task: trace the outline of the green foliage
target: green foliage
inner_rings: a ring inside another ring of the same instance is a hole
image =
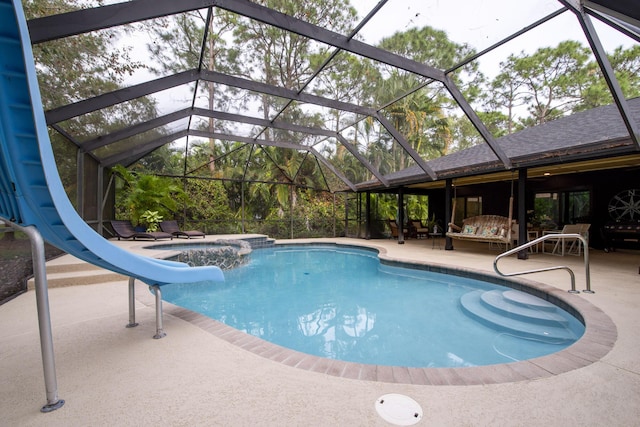
[[[332,236],[336,218],[344,218],[344,207],[342,203],[334,205],[332,196],[315,191],[298,189],[294,194],[293,225],[293,234],[294,238]],[[267,216],[260,219],[251,231],[266,234],[278,238],[290,238],[292,233],[289,206],[289,202],[284,207],[274,203]]]
[[[48,110],[94,97],[98,94],[120,89],[123,78],[146,66],[131,58],[129,49],[118,46],[117,40],[125,34],[126,30],[116,29],[107,29],[102,31],[79,34],[72,37],[59,39],[36,44],[33,48],[39,86],[44,107]],[[76,141],[86,141],[151,117],[155,116],[155,104],[148,99],[143,98],[109,108],[81,115],[65,122],[61,127],[70,134],[74,135]],[[69,138],[56,131],[51,127],[50,137],[59,173],[70,200],[74,205],[77,201],[77,146],[70,142]],[[24,0],[23,6],[27,20],[55,14],[69,12],[86,8],[88,3],[78,0]],[[104,147],[98,151],[101,155],[113,153],[114,147]]]
[[[580,100],[581,88],[584,87],[589,77],[587,65],[590,54],[589,50],[575,41],[563,41],[554,48],[540,48],[532,55],[523,55],[516,59],[514,66],[515,70],[523,81],[525,89],[525,101],[528,106],[529,113],[537,125],[557,117],[570,110]]]
[[[429,209],[428,200],[428,196],[417,196],[409,196],[405,198],[407,205],[407,212],[410,219],[417,219],[424,220],[427,218]]]
[[[403,56],[439,69],[447,69],[455,65],[468,56],[474,53],[474,49],[465,44],[458,44],[450,40],[445,31],[434,29],[433,27],[425,26],[421,28],[411,28],[402,32],[397,32],[391,36],[382,40],[379,45],[383,49],[391,51]]]
[[[131,59],[130,51],[125,48],[118,48],[115,41],[123,35],[123,30],[111,29],[77,35],[73,37],[55,40],[35,45],[33,49],[36,62],[38,66],[38,78],[41,92],[45,94],[43,101],[47,109],[56,107],[92,97],[96,94],[118,89],[123,76],[131,74],[146,65]],[[29,19],[86,8],[84,2],[76,0],[28,0],[23,2],[25,16]],[[100,119],[109,120],[108,114],[102,114]],[[117,115],[122,118],[122,112]]]
[[[334,223],[334,210],[336,210],[335,214],[335,218],[340,218],[344,216],[344,208],[342,205],[334,207],[333,199],[325,193],[319,193],[309,190],[304,191],[298,191],[297,203],[293,215],[298,220],[295,225],[294,234],[295,237],[316,237],[331,236]]]
[[[141,159],[133,165],[128,168],[135,171],[138,173],[157,174],[178,175],[182,174],[184,167],[184,157],[182,153],[171,149],[169,146],[163,146],[158,148]]]
[[[184,211],[185,218],[189,222],[190,228],[205,230],[215,227],[215,232],[228,233],[233,233],[238,232],[241,230],[229,228],[232,223],[235,227],[236,221],[236,217],[234,212],[230,209],[229,202],[225,189],[222,183],[218,181],[199,179],[188,179],[186,182],[185,191],[188,198],[191,202]]]
[[[146,224],[146,228],[147,232],[153,232],[157,231],[159,227],[159,223],[163,220],[163,216],[159,215],[158,211],[153,211],[147,210],[140,216],[140,220],[142,224]]]
[[[494,135],[517,132],[524,126],[532,126],[546,122],[568,114],[612,103],[611,93],[599,67],[588,48],[575,41],[563,41],[554,47],[544,47],[531,54],[510,55],[504,62],[500,63],[501,71],[490,83],[485,95],[488,112],[483,117],[496,131]],[[628,49],[618,48],[608,56],[622,90],[628,98],[640,95],[640,47],[636,46]],[[495,128],[503,128],[502,133]],[[503,117],[495,115],[498,111]]]
[[[123,180],[123,184],[116,195],[116,210],[123,216],[131,220],[134,225],[141,224],[141,218],[146,211],[152,211],[165,218],[173,217],[182,204],[186,204],[188,199],[184,191],[170,179],[142,173],[135,174],[118,164],[112,170]]]
[[[625,97],[629,99],[640,96],[640,45],[635,45],[625,50],[619,45],[608,57],[618,82]],[[592,62],[589,71],[591,76],[593,77],[589,85],[584,88],[579,105],[574,110],[579,111],[587,110],[599,106],[613,103],[612,96],[599,68]]]
[[[392,194],[371,194],[371,202],[374,207],[374,218],[379,219],[392,219],[396,217],[397,213],[397,197]]]

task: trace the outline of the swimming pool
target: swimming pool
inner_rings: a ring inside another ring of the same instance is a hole
[[[367,364],[414,367],[455,367],[488,365],[534,358],[562,350],[580,338],[585,328],[576,318],[556,307],[549,307],[545,302],[500,286],[469,278],[381,264],[376,251],[341,247],[333,245],[305,246],[294,245],[252,251],[248,265],[225,272],[226,283],[222,284],[185,285],[175,284],[163,287],[163,300],[203,314],[244,332],[285,347],[326,358]],[[519,324],[523,315],[532,316],[535,311],[541,313],[530,330]],[[505,313],[499,321],[493,318],[497,310]],[[526,308],[520,311],[513,309],[513,304]]]

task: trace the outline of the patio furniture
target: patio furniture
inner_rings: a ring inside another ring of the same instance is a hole
[[[442,229],[439,225],[435,224],[433,229],[433,233],[430,235],[432,242],[432,249],[435,249],[437,246],[437,249],[442,249],[441,245]]]
[[[508,217],[496,215],[479,215],[465,219],[463,221],[462,227],[458,227],[454,222],[455,217],[457,197],[454,190],[453,206],[451,212],[451,220],[448,225],[448,230],[445,236],[455,239],[483,242],[487,242],[491,244],[504,244],[507,250],[513,245],[514,241],[518,239],[518,228],[514,227],[516,222],[513,218],[513,209],[514,195],[513,180],[512,178],[508,208]]]
[[[200,237],[205,238],[206,236],[204,232],[197,230],[180,230],[177,221],[173,220],[167,220],[159,223],[160,229],[164,232],[172,234],[175,238],[185,238],[189,239],[193,237]]]
[[[142,232],[136,231],[132,223],[128,220],[112,220],[111,223],[113,229],[118,239],[146,239],[158,240],[159,239],[172,239],[173,235],[164,231],[150,232]]]
[[[421,220],[410,220],[410,225],[411,223],[413,231],[415,234],[416,238],[429,237],[429,229],[422,224]]]
[[[449,230],[446,234],[447,237],[462,240],[505,244],[507,248],[511,247],[513,240],[513,228],[516,222],[506,217],[495,215],[478,215],[463,220],[462,228],[453,223],[449,223]]]
[[[577,255],[581,255],[582,251],[582,244],[580,240],[576,238],[559,237],[555,238],[551,238],[544,243],[550,242],[554,245],[550,253],[554,255],[564,256],[566,254]],[[578,234],[582,236],[586,239],[588,239],[588,231],[590,227],[590,224],[569,224],[564,226],[562,230],[547,230],[543,232],[544,235],[555,234]],[[545,253],[545,246],[543,243],[543,253]]]
[[[589,239],[589,231],[591,224],[585,223],[577,223],[580,227],[578,232],[588,243]],[[568,249],[568,253],[578,252],[575,255],[581,255],[582,247],[580,240],[574,240]]]
[[[616,247],[632,247],[636,248],[640,247],[640,221],[628,221],[624,222],[609,222],[604,225],[602,232],[605,245],[605,252],[615,251]]]
[[[397,224],[396,220],[390,219],[389,221],[390,231],[391,229],[392,238],[397,239],[398,239],[399,235],[399,228]],[[409,237],[409,231],[407,228],[403,228],[403,236],[405,237]]]
[[[540,236],[540,232],[537,230],[527,230],[527,241],[532,241],[538,239]],[[539,248],[537,244],[528,248],[529,252],[533,253],[537,253],[539,252]],[[518,242],[519,245],[522,242]]]

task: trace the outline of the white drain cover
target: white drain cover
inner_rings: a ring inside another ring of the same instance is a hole
[[[375,405],[378,414],[386,421],[392,424],[402,426],[409,426],[417,423],[422,419],[423,413],[422,409],[416,401],[407,396],[396,394],[386,394],[377,399]]]

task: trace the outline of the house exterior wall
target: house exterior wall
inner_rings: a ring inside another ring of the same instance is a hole
[[[612,198],[622,191],[635,188],[640,189],[640,164],[636,167],[622,170],[606,170],[527,179],[527,187],[526,202],[527,210],[533,209],[535,193],[544,192],[560,192],[589,190],[591,198],[591,216],[587,219],[591,225],[590,234],[590,245],[595,248],[600,249],[604,247],[602,231],[605,224],[612,221],[608,207]],[[497,182],[456,187],[456,197],[482,197],[483,209],[483,214],[508,216],[510,190],[511,182]],[[431,213],[435,214],[438,219],[446,217],[444,210],[444,203],[445,191],[440,189],[428,191]],[[518,197],[516,180],[514,187],[513,218],[518,220]],[[630,242],[627,247],[640,250],[640,243]],[[447,217],[444,223],[450,221]],[[639,216],[636,222],[640,222]]]

